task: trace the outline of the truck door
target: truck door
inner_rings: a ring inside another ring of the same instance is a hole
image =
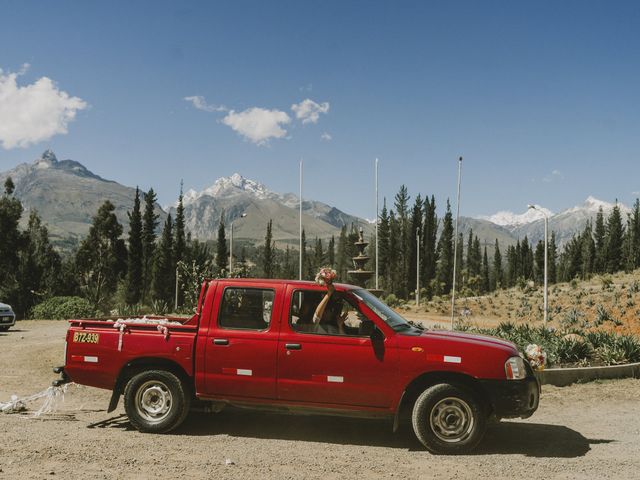
[[[204,364],[204,388],[201,394],[205,397],[223,398],[242,397],[276,399],[276,358],[278,331],[277,321],[280,317],[282,295],[276,292],[284,288],[279,285],[265,285],[255,284],[250,287],[229,285],[223,288],[222,292],[216,293],[206,340]]]
[[[372,330],[370,320],[346,295],[334,294],[324,316],[341,315],[347,318],[342,333],[331,323],[331,318],[324,327],[321,320],[320,328],[309,327],[308,318],[309,304],[313,310],[325,292],[309,290],[294,290],[290,286],[287,295],[290,304],[285,305],[278,348],[278,399],[288,401],[321,404],[340,404],[356,406],[387,407],[391,405],[395,382],[396,362],[395,339],[386,337],[378,327]]]

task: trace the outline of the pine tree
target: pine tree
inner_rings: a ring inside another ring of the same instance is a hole
[[[438,255],[438,261],[436,275],[436,294],[443,293],[448,293],[451,289],[453,274],[453,251],[454,247],[453,240],[454,232],[452,215],[449,200],[447,200],[446,211],[443,221],[443,225],[439,240],[437,249]]]
[[[557,250],[555,236],[555,232],[552,231],[549,242],[547,256],[548,254],[548,283],[552,284],[557,282]]]
[[[156,230],[158,226],[158,216],[155,212],[156,195],[152,187],[144,196],[145,206],[142,221],[142,257],[143,271],[142,294],[142,299],[147,301],[152,280],[156,238]]]
[[[623,244],[624,230],[619,206],[616,204],[608,218],[607,222],[605,243],[606,259],[606,270],[610,273],[615,273],[623,268]]]
[[[595,250],[595,271],[598,273],[604,273],[606,270],[607,259],[606,258],[606,229],[604,219],[604,215],[602,207],[600,207],[596,216],[595,231],[594,230]]]
[[[402,289],[400,283],[400,278],[402,275],[402,263],[401,244],[402,240],[401,233],[401,224],[395,216],[395,213],[392,209],[389,214],[389,226],[390,230],[388,262],[388,271],[386,281],[386,290],[397,296],[402,296]]]
[[[185,259],[186,251],[185,213],[184,211],[183,194],[183,182],[181,181],[180,186],[180,190],[177,208],[176,209],[175,229],[174,252],[174,260],[176,265]],[[178,304],[182,305],[184,301],[183,284],[181,278],[178,278]]]
[[[142,300],[143,286],[143,230],[141,209],[140,194],[138,187],[136,187],[133,210],[128,212],[129,224],[128,247],[128,256],[126,286],[125,299],[128,304],[137,304]]]
[[[491,290],[502,288],[504,285],[504,276],[502,264],[502,256],[500,250],[498,239],[495,239],[495,246],[493,264],[493,273],[491,281]]]
[[[399,270],[397,289],[397,295],[403,298],[407,298],[408,288],[408,280],[410,248],[410,243],[414,240],[410,238],[409,209],[409,203],[410,198],[406,186],[402,185],[398,193],[396,194],[394,203],[397,216],[399,231]]]
[[[331,268],[335,268],[335,236],[332,235],[328,245],[327,254],[328,263]]]
[[[383,279],[387,276],[389,269],[389,254],[390,232],[389,215],[386,204],[386,197],[383,201],[383,207],[379,216],[378,237],[379,247],[378,245],[379,253],[379,274]]]
[[[408,268],[407,272],[408,278],[408,292],[415,292],[416,288],[416,283],[418,271],[417,261],[418,259],[417,254],[419,246],[418,245],[418,236],[422,236],[423,210],[424,203],[419,193],[415,199],[411,214],[411,218],[409,223]],[[422,243],[422,239],[420,239],[420,243]]]
[[[154,263],[152,286],[152,295],[154,300],[158,300],[164,302],[168,305],[173,305],[172,299],[174,295],[175,283],[175,266],[173,244],[173,224],[171,215],[169,214],[165,222],[160,241],[157,248]]]
[[[544,241],[540,240],[536,245],[534,256],[534,280],[537,285],[542,285],[544,282]]]
[[[272,220],[270,219],[267,225],[263,254],[262,259],[262,266],[263,274],[264,278],[275,278],[275,274],[274,253],[275,248],[272,236]]]
[[[227,275],[228,259],[228,251],[226,241],[225,229],[224,220],[224,210],[221,213],[218,230],[216,246],[216,266],[218,270],[218,275],[223,276]]]
[[[437,264],[437,238],[438,220],[436,212],[436,204],[433,194],[430,201],[427,197],[424,204],[424,216],[422,240],[423,245],[422,262],[422,269],[423,273],[422,280],[422,284],[427,286],[428,294],[431,298],[433,294],[430,287],[435,277]]]
[[[633,269],[640,267],[640,199],[636,199],[629,220],[628,234],[630,239],[630,262]]]
[[[307,248],[306,233],[304,228],[301,233],[302,245],[302,251],[301,253],[302,259],[301,263],[302,267],[302,274],[301,279],[310,279],[309,274],[309,262]]]
[[[336,268],[338,279],[343,282],[346,282],[346,273],[348,265],[347,248],[347,229],[346,225],[343,225],[340,234],[338,242],[337,253],[337,266]]]
[[[595,250],[596,252],[595,242],[592,235],[592,229],[591,224],[588,220],[587,222],[581,236],[581,275],[582,279],[588,279],[594,271],[595,265]]]
[[[506,255],[507,265],[506,271],[505,280],[506,287],[513,287],[516,283],[519,275],[518,260],[518,256],[520,248],[519,240],[518,239],[516,246],[511,245],[507,247]]]
[[[491,290],[490,269],[488,259],[487,248],[485,245],[482,260],[482,277],[481,290],[484,294]]]
[[[123,232],[123,228],[119,223],[115,214],[115,207],[108,199],[99,209],[93,221],[88,234],[82,242],[76,256],[76,264],[81,277],[82,287],[86,297],[98,308],[104,307],[115,291],[117,283],[126,273],[127,254],[125,242],[120,238]]]
[[[320,268],[324,266],[325,262],[322,241],[321,239],[316,237],[313,264],[314,262],[314,267],[313,271],[319,271]]]

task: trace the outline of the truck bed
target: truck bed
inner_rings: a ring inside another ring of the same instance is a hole
[[[66,355],[65,370],[71,381],[90,386],[106,389],[113,389],[120,372],[126,366],[132,362],[140,363],[150,359],[161,359],[170,361],[179,365],[187,375],[192,376],[195,341],[197,332],[197,318],[182,318],[162,317],[170,322],[181,323],[135,323],[128,320],[141,320],[143,317],[132,317],[124,321],[83,319],[71,320],[66,339]],[[160,317],[144,317],[150,320],[161,320]]]

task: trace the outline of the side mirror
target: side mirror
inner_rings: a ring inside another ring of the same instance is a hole
[[[363,319],[361,323],[360,330],[361,335],[366,336],[372,337],[376,328],[376,327],[373,321],[367,319]]]

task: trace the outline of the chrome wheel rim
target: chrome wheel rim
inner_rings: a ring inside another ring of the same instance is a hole
[[[439,440],[449,443],[454,443],[461,442],[468,438],[471,434],[474,426],[474,417],[470,406],[462,399],[455,397],[448,397],[441,400],[435,404],[431,411],[430,418],[430,423],[431,429]]]
[[[157,380],[145,382],[138,390],[135,399],[135,406],[137,413],[147,421],[151,423],[157,423],[163,420],[169,415],[172,405],[172,396],[170,391],[166,384]]]

